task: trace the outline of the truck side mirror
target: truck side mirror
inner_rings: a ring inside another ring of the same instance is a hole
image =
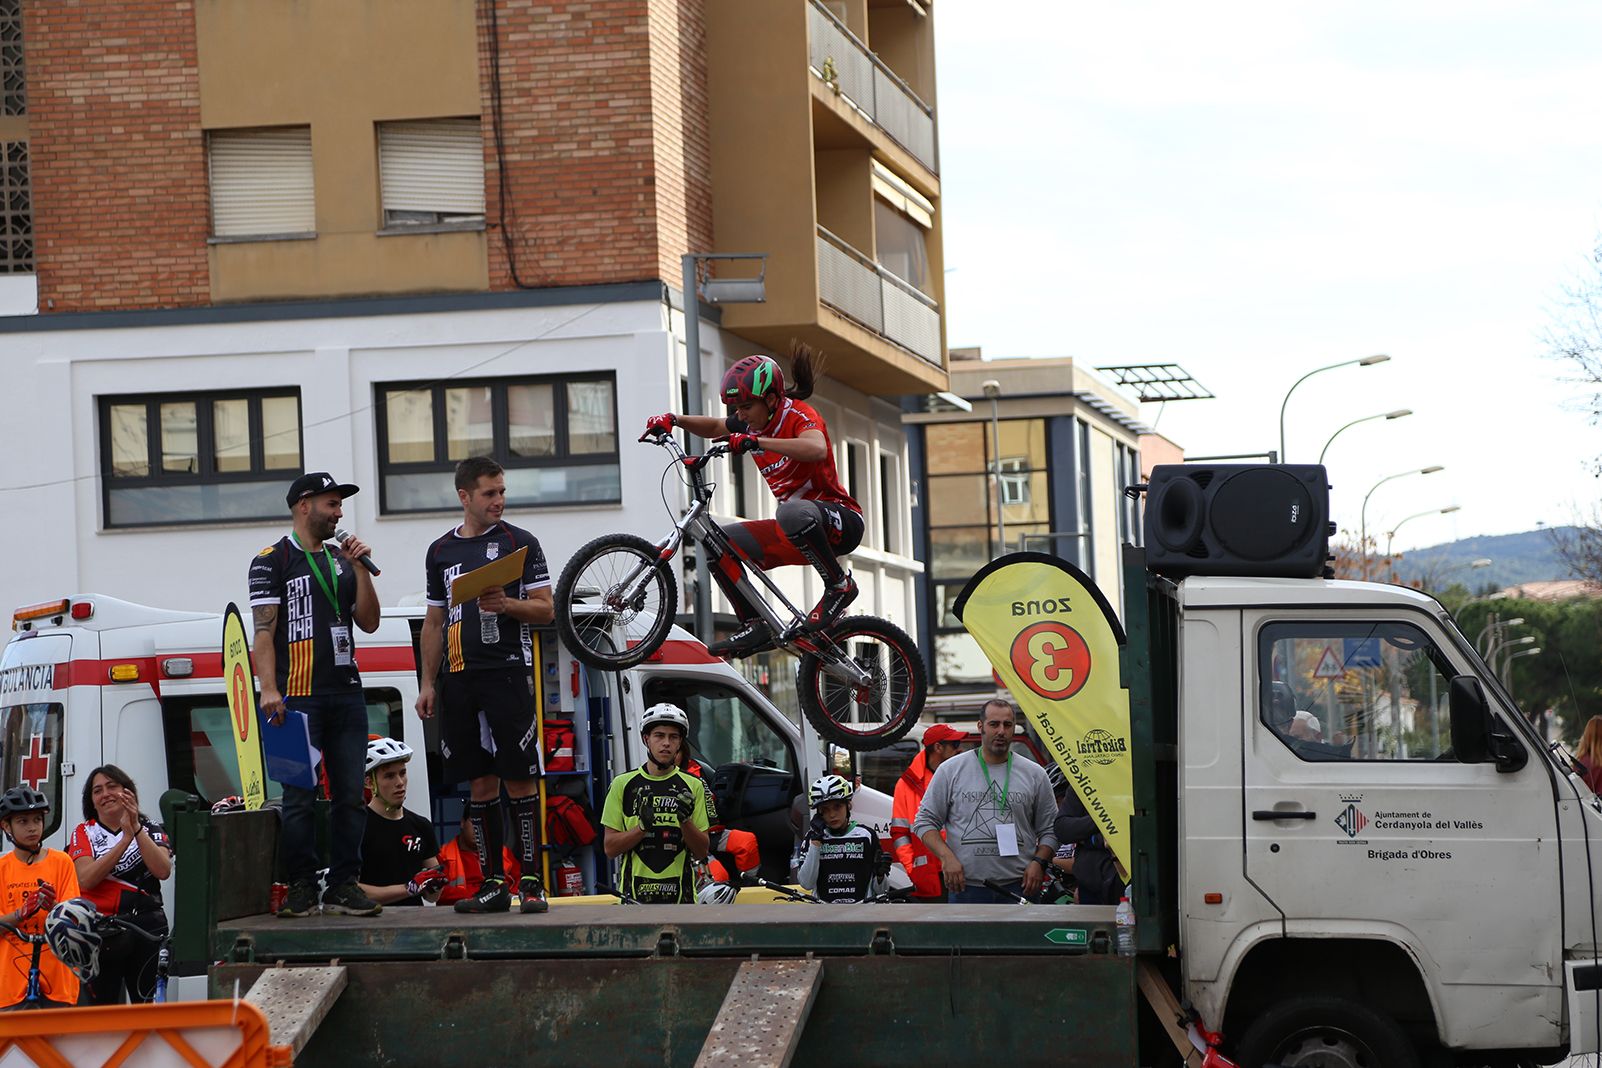
[[[1484,763],[1489,757],[1489,712],[1480,681],[1471,675],[1458,675],[1451,679],[1449,697],[1451,745],[1457,762],[1469,764]]]
[[[1449,695],[1452,746],[1455,757],[1460,763],[1478,763],[1495,760],[1498,772],[1509,773],[1524,768],[1529,755],[1514,735],[1497,730],[1479,679],[1469,675],[1460,675],[1452,678]]]

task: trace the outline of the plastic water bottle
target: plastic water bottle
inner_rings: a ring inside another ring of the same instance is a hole
[[[1135,916],[1128,896],[1123,896],[1120,900],[1115,913],[1116,933],[1116,946],[1118,955],[1128,957],[1135,956]]]

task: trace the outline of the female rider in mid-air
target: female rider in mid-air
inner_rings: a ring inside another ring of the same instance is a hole
[[[736,362],[723,377],[719,395],[729,410],[728,417],[666,414],[649,418],[645,429],[667,431],[677,426],[704,438],[726,438],[735,457],[749,451],[779,503],[774,519],[735,523],[725,530],[749,561],[764,570],[791,564],[809,563],[824,577],[825,593],[807,617],[807,628],[818,631],[836,620],[857,595],[857,586],[838,559],[859,545],[865,528],[860,507],[839,481],[827,428],[819,414],[803,400],[811,395],[823,363],[821,355],[798,343],[792,345],[793,384],[788,387],[778,362],[765,355],[750,355]],[[712,560],[711,572],[734,606],[742,624],[732,636],[708,646],[713,655],[739,658],[773,647],[775,637],[761,618],[751,613],[729,579]]]

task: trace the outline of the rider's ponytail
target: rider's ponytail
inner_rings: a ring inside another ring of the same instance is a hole
[[[805,400],[813,394],[816,381],[823,373],[827,357],[799,340],[792,340],[790,350],[792,365],[792,382],[786,389],[786,396],[792,399]]]

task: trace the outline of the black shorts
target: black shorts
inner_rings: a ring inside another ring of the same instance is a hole
[[[538,752],[531,670],[525,666],[513,665],[506,668],[485,668],[443,673],[440,685],[441,745],[448,777],[456,783],[493,774],[503,779],[530,779],[538,777]]]

